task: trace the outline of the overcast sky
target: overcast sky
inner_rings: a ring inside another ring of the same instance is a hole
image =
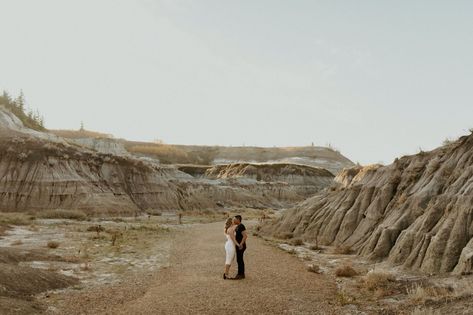
[[[391,162],[397,156],[434,148],[446,138],[464,134],[473,124],[473,1],[415,1],[217,0],[76,0],[0,0],[0,89],[16,94],[23,89],[29,105],[44,114],[48,128],[78,129],[82,119],[87,129],[102,131],[133,140],[162,139],[166,142],[184,144],[286,146],[330,143],[351,159],[362,163]]]

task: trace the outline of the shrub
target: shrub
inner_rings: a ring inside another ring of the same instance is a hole
[[[156,216],[162,216],[162,212],[158,210],[153,209],[149,209],[147,211],[146,209],[146,213],[149,215]]]
[[[296,246],[300,246],[304,244],[303,240],[300,238],[296,238],[292,239],[289,243],[290,243],[290,245]]]
[[[336,247],[335,248],[333,251],[334,254],[338,254],[347,255],[352,253],[352,248],[349,246],[340,245]]]
[[[59,247],[60,243],[56,241],[50,241],[47,243],[47,247],[53,249],[55,249]]]
[[[49,219],[63,219],[80,220],[84,220],[88,217],[87,216],[83,211],[77,210],[71,210],[56,209],[52,210],[47,210],[39,212],[37,215],[38,218]]]
[[[357,275],[358,275],[358,273],[352,266],[348,265],[345,265],[336,269],[335,274],[338,277],[353,277]]]
[[[379,288],[384,288],[388,286],[390,282],[394,282],[395,281],[395,277],[391,274],[386,272],[371,272],[364,276],[364,277],[362,281],[364,287],[367,289],[372,291]]]
[[[447,288],[439,287],[424,287],[420,285],[417,285],[413,287],[406,290],[409,298],[412,302],[419,303],[423,303],[427,300],[432,298],[436,298],[443,297],[450,295],[451,293]]]
[[[317,244],[313,244],[309,246],[310,251],[311,250],[315,250],[313,251],[317,250],[321,250],[321,246],[320,248]]]
[[[282,232],[284,233],[279,233],[274,236],[279,239],[285,240],[293,238],[293,233],[287,232]]]
[[[27,225],[31,223],[30,216],[27,215],[22,213],[1,213],[0,216],[0,225]]]

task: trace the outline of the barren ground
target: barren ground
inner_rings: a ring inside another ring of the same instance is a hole
[[[83,314],[171,314],[233,314],[239,312],[255,314],[339,314],[339,307],[336,300],[337,292],[335,281],[327,276],[308,272],[304,263],[295,257],[267,244],[261,239],[250,237],[246,255],[247,267],[247,279],[239,281],[223,280],[222,274],[224,255],[224,241],[221,222],[191,226],[183,233],[179,233],[174,237],[170,260],[170,266],[148,276],[148,280],[137,278],[125,282],[120,286],[114,286],[81,292],[70,292],[67,297],[63,296],[54,313]]]

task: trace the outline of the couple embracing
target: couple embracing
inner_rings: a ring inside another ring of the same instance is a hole
[[[243,257],[244,252],[246,249],[246,244],[247,234],[245,226],[241,223],[243,218],[239,215],[236,215],[235,217],[227,219],[224,230],[227,240],[225,244],[226,257],[225,266],[225,270],[223,276],[224,279],[240,280],[245,278],[245,267]],[[238,267],[238,274],[233,278],[229,278],[229,273],[230,267],[236,255]]]

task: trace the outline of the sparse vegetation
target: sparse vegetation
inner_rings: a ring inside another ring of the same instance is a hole
[[[289,243],[290,243],[290,245],[296,246],[300,246],[304,244],[303,240],[300,238],[295,238],[291,239]]]
[[[78,210],[71,210],[56,209],[52,210],[47,210],[39,212],[35,215],[39,218],[46,219],[62,219],[81,220],[85,220],[87,219],[87,215],[82,211]]]
[[[31,224],[31,216],[21,213],[16,213],[13,212],[9,213],[0,213],[0,225],[27,225]]]
[[[407,289],[407,292],[409,300],[414,303],[424,303],[428,300],[433,299],[437,299],[449,296],[451,295],[453,290],[449,290],[448,288],[431,286],[423,286],[418,284],[410,288]]]
[[[127,145],[126,148],[129,152],[136,154],[150,155],[158,159],[162,164],[184,164],[207,165],[211,164],[216,155],[216,149],[210,147],[205,150],[191,151],[185,149],[178,145],[149,143],[141,143],[139,144]]]
[[[333,249],[333,253],[335,254],[348,255],[353,253],[352,248],[349,246],[339,245]]]
[[[355,304],[356,301],[354,297],[351,296],[346,293],[342,292],[337,292],[337,296],[336,297],[339,304],[343,306],[351,304]]]
[[[442,314],[439,310],[435,310],[432,308],[417,308],[410,314],[413,315],[442,315]]]
[[[309,249],[312,250],[316,251],[317,250],[321,250],[321,247],[320,246],[316,244],[313,244],[309,246]]]
[[[149,209],[147,211],[146,209],[146,213],[149,215],[156,216],[161,216],[162,214],[163,213],[159,210]]]
[[[287,240],[293,238],[293,233],[288,232],[284,232],[282,233],[277,234],[276,233],[275,238],[283,240]]]
[[[80,130],[50,130],[50,132],[58,136],[71,139],[88,138],[97,138],[102,139],[104,138],[109,139],[113,138],[113,135],[99,132],[82,129],[78,129]]]
[[[340,267],[335,270],[335,275],[338,277],[353,277],[359,274],[358,273],[351,265],[345,265]]]
[[[368,290],[373,291],[380,288],[386,288],[390,283],[395,281],[395,277],[391,274],[386,272],[369,272],[368,274],[363,277],[361,281],[362,287],[363,287]]]
[[[27,109],[26,104],[25,97],[22,91],[20,93],[15,99],[11,97],[8,92],[4,91],[0,98],[0,105],[3,105],[9,110],[22,122],[24,126],[38,131],[42,131],[46,130],[44,123],[44,117],[40,114],[38,110]]]

